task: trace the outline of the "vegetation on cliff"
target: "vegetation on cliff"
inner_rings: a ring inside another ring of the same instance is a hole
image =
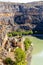
[[[24,35],[28,35],[33,34],[33,31],[31,30],[29,31],[15,31],[8,33],[8,37],[17,36],[17,35],[21,36]]]
[[[21,48],[17,48],[15,51],[15,52],[16,64],[19,65],[26,65],[26,60],[25,62],[26,55],[25,50],[24,52]]]
[[[23,48],[17,47],[16,47],[14,51],[13,50],[15,58],[14,57],[15,61],[14,61],[10,58],[7,57],[6,59],[5,57],[4,64],[9,65],[27,65],[26,56],[26,52],[29,48],[31,46],[31,42],[27,37],[24,41],[24,44],[25,50],[21,49]],[[22,44],[22,43],[21,42],[21,44]]]
[[[24,42],[25,48],[26,52],[27,51],[31,44],[31,42],[27,37]]]

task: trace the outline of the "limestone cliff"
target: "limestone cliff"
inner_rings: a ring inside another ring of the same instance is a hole
[[[31,29],[34,30],[41,31],[42,33],[43,29],[43,23],[42,25],[43,21],[43,1],[41,2],[42,1],[38,2],[35,2],[23,4],[22,2],[22,4],[18,3],[12,3],[8,2],[10,3],[3,2],[5,3],[1,2],[0,3],[0,22],[4,22],[3,21],[5,22],[6,26],[9,26],[5,29],[8,30],[11,28],[12,28],[12,30],[22,29],[27,30]],[[4,24],[4,23],[3,23],[3,24]]]

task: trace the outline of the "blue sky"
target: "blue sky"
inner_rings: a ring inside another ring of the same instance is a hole
[[[13,2],[25,3],[28,2],[39,1],[43,1],[43,0],[0,0],[1,1],[10,2],[8,1]]]

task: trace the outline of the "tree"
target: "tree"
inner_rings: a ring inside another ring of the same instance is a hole
[[[25,50],[24,52],[21,48],[17,48],[15,51],[15,55],[16,59],[17,62],[24,61],[25,61],[25,56],[26,58]]]
[[[18,62],[17,65],[26,65],[28,63],[24,62]]]
[[[4,61],[5,64],[8,65],[13,65],[14,63],[10,58],[6,58]]]
[[[25,50],[29,50],[28,49],[31,44],[31,42],[27,37],[24,42],[25,48]]]
[[[26,55],[25,52],[26,51],[24,51],[20,48],[16,48],[15,52],[16,64],[17,65],[26,65],[27,64],[25,60]]]
[[[8,34],[8,37],[12,37],[12,36],[11,32],[10,35],[8,32],[7,36]]]

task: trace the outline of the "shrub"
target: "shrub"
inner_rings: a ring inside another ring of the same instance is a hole
[[[33,31],[31,29],[28,34],[33,34]]]
[[[7,36],[8,34],[8,37],[12,37],[12,36],[11,32],[10,35],[8,32]]]
[[[27,65],[27,62],[19,62],[15,65]]]
[[[9,58],[6,58],[4,61],[5,64],[11,64],[12,62],[13,61]]]
[[[17,65],[27,65],[27,61],[26,63],[25,61],[26,57],[25,59],[26,56],[25,51],[24,51],[20,48],[16,48],[15,52],[16,64]]]
[[[3,60],[4,64],[9,65],[16,65],[16,63],[9,58],[5,58],[7,59]]]
[[[20,35],[18,36],[26,35],[33,34],[33,31],[31,30],[29,31],[21,31],[23,32],[19,31],[15,31],[8,33],[8,37],[15,36]]]
[[[21,48],[17,48],[15,51],[15,57],[17,62],[25,61],[25,56],[26,58],[25,50],[24,52]]]
[[[12,32],[13,37],[14,36],[17,36],[18,34],[18,32]]]
[[[28,49],[31,44],[31,42],[27,37],[24,42],[25,48],[25,50],[29,50]]]

